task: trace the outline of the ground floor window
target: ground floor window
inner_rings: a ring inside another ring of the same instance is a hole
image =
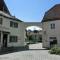
[[[10,42],[17,42],[18,38],[17,36],[10,36]]]
[[[55,37],[50,37],[50,45],[51,47],[57,44],[57,38]]]

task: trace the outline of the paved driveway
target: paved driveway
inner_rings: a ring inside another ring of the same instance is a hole
[[[0,55],[0,60],[60,60],[60,56],[58,55],[50,55],[48,52],[48,50],[44,50],[46,49],[42,48],[42,44],[40,43],[38,44],[33,44],[29,46],[30,50],[17,52],[3,55]]]

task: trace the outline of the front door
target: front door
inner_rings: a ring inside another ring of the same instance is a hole
[[[7,42],[8,34],[3,34],[3,47],[7,47]]]

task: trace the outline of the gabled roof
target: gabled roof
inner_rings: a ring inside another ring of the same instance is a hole
[[[43,18],[42,22],[51,21],[56,20],[60,20],[60,4],[57,4],[54,6],[46,12]]]
[[[0,10],[10,15],[10,13],[4,1],[5,0],[0,0]]]
[[[8,14],[4,13],[6,12],[0,11],[0,16],[2,16],[9,19],[15,20],[20,22],[24,22],[14,16],[12,16]]]
[[[4,16],[6,18],[13,19],[11,20],[16,20],[22,22],[24,22],[15,17],[11,15],[4,1],[5,0],[0,0],[0,16]]]

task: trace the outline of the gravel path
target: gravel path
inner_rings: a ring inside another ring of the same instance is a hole
[[[17,52],[3,55],[0,55],[0,60],[60,60],[60,56],[58,55],[50,55],[48,52],[48,50],[44,50],[46,49],[42,48],[42,44],[40,43],[36,44],[33,44],[29,46],[30,50]]]

